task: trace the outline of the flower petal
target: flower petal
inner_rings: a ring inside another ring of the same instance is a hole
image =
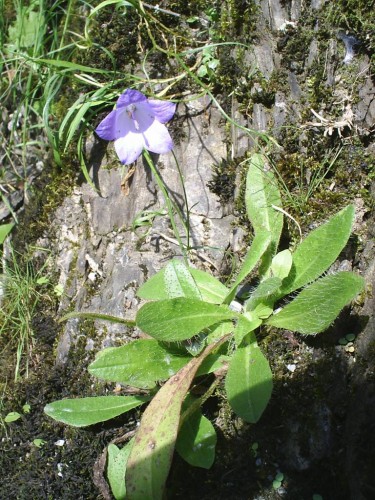
[[[165,125],[164,125],[157,120],[154,120],[151,125],[143,132],[143,136],[146,149],[150,151],[158,154],[162,154],[170,151],[173,147],[173,142],[171,137]]]
[[[114,110],[109,113],[107,117],[103,119],[95,130],[95,131],[100,138],[110,141],[116,139],[116,120],[117,112],[118,111]]]
[[[119,98],[117,102],[117,109],[118,109],[129,106],[130,104],[134,104],[142,102],[147,100],[146,96],[142,93],[136,90],[132,89],[127,89]]]
[[[159,122],[164,123],[170,120],[173,116],[175,112],[176,108],[176,104],[168,101],[165,101],[149,99],[148,102],[153,114]]]
[[[142,135],[143,134],[130,132],[124,137],[117,138],[114,143],[116,152],[121,162],[126,165],[134,162],[140,155],[145,145]]]

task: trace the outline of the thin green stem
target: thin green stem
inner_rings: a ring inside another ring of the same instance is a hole
[[[185,261],[187,261],[186,252],[186,245],[184,245],[182,241],[175,221],[173,209],[173,205],[170,198],[166,187],[158,172],[150,155],[147,150],[143,150],[143,154],[155,178],[159,188],[162,193],[166,203],[170,220],[173,230],[175,236],[179,244],[180,248],[183,253]]]
[[[185,225],[187,241],[186,246],[188,251],[190,248],[190,212],[188,204],[187,191],[186,193],[184,178],[177,158],[173,150],[172,149],[172,153],[175,160],[178,171],[179,176],[183,192],[184,201],[186,209],[186,225]]]

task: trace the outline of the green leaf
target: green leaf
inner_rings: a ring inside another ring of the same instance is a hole
[[[271,241],[271,234],[266,231],[262,231],[256,234],[250,247],[245,257],[238,275],[229,292],[226,296],[223,302],[225,304],[229,304],[235,297],[237,292],[237,288],[242,281],[246,278],[255,267],[269,246]]]
[[[6,238],[11,231],[15,224],[13,223],[7,223],[9,224],[4,224],[0,225],[0,244],[3,244]]]
[[[258,421],[266,407],[270,398],[272,391],[272,375],[269,364],[259,347],[253,335],[252,342],[245,346],[238,347],[232,357],[226,378],[225,384],[228,400],[235,413],[247,422],[254,423]]]
[[[215,450],[217,438],[215,430],[210,420],[203,416],[200,410],[197,410],[184,421],[178,433],[176,444],[176,449],[180,456],[188,463],[194,466],[209,469],[213,464],[215,457]]]
[[[164,300],[169,298],[164,281],[165,267],[158,272],[152,276],[142,285],[140,287],[137,292],[137,297],[148,300]]]
[[[135,327],[135,321],[133,320],[118,317],[94,312],[73,312],[65,315],[59,319],[59,323],[73,318],[82,319],[86,319],[94,321],[97,320],[107,321],[109,322],[123,324],[130,327]]]
[[[40,438],[37,438],[33,440],[34,447],[35,445],[37,448],[41,448],[46,442],[46,441]]]
[[[109,5],[115,4],[117,7],[117,5],[123,7],[133,7],[135,6],[131,3],[127,1],[123,0],[104,0],[98,5],[90,11],[89,17],[93,16],[95,14],[100,10]]]
[[[217,323],[237,317],[238,315],[225,306],[216,305],[194,299],[180,298],[148,303],[142,306],[138,312],[136,319],[137,326],[143,331],[158,340],[169,341],[175,341],[188,339],[205,329]]]
[[[148,401],[149,397],[137,396],[99,396],[95,397],[91,397],[71,399],[67,399],[56,401],[45,406],[44,411],[47,415],[58,421],[77,427],[81,427],[95,424],[99,422],[105,421],[118,416]]]
[[[310,233],[297,248],[293,254],[293,265],[289,276],[284,282],[280,291],[280,296],[283,296],[317,279],[336,259],[347,242],[350,235],[354,216],[354,207],[349,205],[331,218],[325,223]]]
[[[26,7],[27,8],[22,8],[21,12],[17,12],[17,17],[12,26],[9,26],[9,43],[19,48],[23,49],[31,47],[35,44],[40,35],[44,35],[45,28],[43,29],[45,23],[45,19],[42,11],[37,12]]]
[[[195,281],[200,291],[203,301],[217,304],[221,303],[228,292],[227,288],[218,280],[206,272],[192,268],[188,268]],[[150,278],[138,289],[137,293],[138,297],[148,300],[164,300],[170,298],[167,291],[164,280],[165,268],[164,268]]]
[[[238,319],[236,327],[234,331],[234,337],[236,346],[239,346],[245,337],[248,333],[252,332],[262,324],[262,321],[258,317],[251,313],[247,312],[240,316]]]
[[[228,292],[227,287],[209,273],[194,268],[190,268],[190,271],[201,293],[203,301],[218,304],[222,303],[224,299]]]
[[[26,414],[30,413],[31,409],[31,405],[27,403],[25,404],[24,404],[22,408],[24,413]]]
[[[191,357],[183,349],[179,349],[175,346],[165,346],[152,339],[139,339],[120,347],[108,348],[99,352],[95,360],[89,365],[88,369],[89,373],[99,378],[107,381],[116,382],[144,389],[153,388],[157,382],[166,380],[170,377],[190,361]]]
[[[120,450],[116,445],[112,443],[108,445],[107,477],[113,494],[116,500],[123,500],[126,498],[125,475],[127,462],[134,442],[134,437]]]
[[[293,261],[291,251],[287,249],[280,252],[273,257],[271,265],[271,269],[272,275],[281,279],[282,280],[288,276],[290,272],[292,265]]]
[[[197,71],[197,75],[201,78],[202,78],[207,75],[208,71],[206,66],[205,65],[201,65],[198,69]]]
[[[264,257],[262,265],[263,269],[262,274],[266,271],[270,264],[272,258],[276,253],[282,230],[283,224],[283,216],[281,212],[272,207],[275,206],[281,208],[281,198],[276,179],[272,170],[267,170],[267,167],[264,156],[260,154],[255,154],[251,157],[247,176],[245,198],[247,213],[256,235],[265,231],[271,234],[271,242],[267,252]]]
[[[224,336],[230,333],[234,330],[234,326],[232,321],[223,321],[223,322],[208,328],[204,332],[207,333],[206,341],[207,345],[217,341]]]
[[[255,309],[260,303],[270,306],[273,304],[276,298],[276,293],[279,289],[281,285],[282,281],[279,277],[270,277],[261,282],[255,290],[251,295],[249,299],[245,304],[246,311],[251,311]]]
[[[365,282],[362,277],[350,272],[342,272],[325,276],[307,287],[291,302],[284,307],[281,311],[275,314],[266,321],[266,324],[293,331],[305,334],[315,334],[323,331],[328,328],[338,315],[345,305],[355,298],[355,296],[363,290]]]
[[[16,421],[21,418],[21,415],[17,412],[10,412],[5,416],[4,421],[4,422],[9,423]]]
[[[230,360],[230,356],[224,354],[220,354],[221,350],[217,353],[214,353],[209,355],[202,363],[199,368],[197,372],[197,376],[205,375],[223,369]],[[224,351],[227,352],[227,346]]]
[[[104,68],[99,68],[88,66],[81,65],[70,61],[58,59],[31,58],[30,58],[34,63],[44,65],[51,66],[76,72],[81,71],[85,73],[101,73],[110,74],[113,73],[102,69]]]
[[[213,344],[206,348],[201,355],[193,359],[175,375],[167,381],[155,396],[144,412],[139,429],[135,437],[135,441],[127,463],[126,480],[127,493],[129,500],[142,500],[149,499],[158,500],[162,498],[165,482],[169,472],[180,422],[181,407],[191,383],[201,363],[219,345]]]
[[[181,260],[174,259],[168,263],[164,271],[164,283],[168,298],[186,297],[195,299],[202,300],[201,294],[189,270]]]

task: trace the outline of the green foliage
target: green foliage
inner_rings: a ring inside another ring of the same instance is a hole
[[[328,328],[338,315],[345,305],[363,290],[364,286],[364,282],[363,278],[350,272],[342,272],[326,276],[320,279],[303,289],[299,295],[279,312],[270,318],[266,323],[270,325],[306,334],[315,334],[323,331]]]
[[[97,397],[91,397],[71,399],[66,399],[48,404],[44,409],[45,413],[56,420],[77,427],[82,427],[91,425],[114,418],[146,402],[150,398],[138,396],[99,396]]]
[[[6,238],[13,228],[14,227],[14,223],[7,223],[9,224],[4,224],[0,225],[0,245],[3,244]]]
[[[296,249],[293,254],[293,261],[290,274],[284,281],[279,294],[285,295],[311,282],[320,276],[335,260],[347,242],[350,235],[352,225],[354,218],[354,207],[349,205],[322,225],[310,233]],[[325,246],[322,246],[323,241]]]
[[[206,418],[199,408],[186,419],[183,420],[180,428],[176,442],[176,450],[185,461],[191,465],[198,467],[209,469],[213,464],[215,456],[215,448],[217,439],[216,432],[210,420]],[[197,400],[188,393],[183,406],[183,410],[188,409]]]
[[[246,186],[245,199],[248,217],[254,229],[255,236],[262,235],[265,233],[270,234],[271,238],[269,247],[262,259],[263,272],[266,273],[273,257],[276,253],[281,235],[283,224],[283,214],[274,207],[281,208],[281,197],[275,176],[273,172],[259,153],[251,157],[247,175]]]
[[[9,257],[3,260],[3,272],[0,276],[0,334],[1,344],[11,346],[15,351],[15,381],[22,374],[28,377],[28,368],[34,340],[33,321],[38,304],[43,300],[50,301],[51,299],[48,289],[48,278],[44,274],[45,264],[37,270],[31,259],[25,255],[21,256],[10,248]]]
[[[121,347],[115,348],[107,348],[99,353],[94,362],[91,363],[88,369],[91,374],[101,379],[108,381],[117,382],[131,386],[146,389],[153,388],[156,384],[169,378],[186,364],[192,357],[184,350],[173,345],[162,344],[152,339],[140,339]],[[142,370],[138,369],[142,365]]]
[[[272,394],[272,375],[269,363],[257,341],[257,332],[262,326],[284,328],[305,334],[317,334],[330,326],[340,312],[364,287],[364,279],[353,273],[344,272],[322,276],[340,254],[349,237],[355,210],[349,205],[312,232],[296,248],[277,251],[283,225],[283,213],[277,181],[262,155],[255,154],[248,163],[246,202],[248,217],[254,229],[254,238],[230,290],[209,274],[198,270],[176,258],[139,288],[138,296],[149,301],[140,308],[136,317],[136,326],[153,338],[137,340],[124,346],[103,350],[89,368],[90,373],[103,379],[153,391],[153,399],[145,410],[135,437],[121,450],[112,446],[109,451],[108,476],[115,497],[132,499],[161,498],[175,449],[189,464],[209,468],[214,460],[216,436],[212,425],[201,412],[200,407],[225,376],[224,385],[229,405],[238,416],[250,423],[258,422]],[[201,398],[196,399],[187,393],[199,375],[215,372],[215,381]],[[237,297],[238,287],[258,268],[258,284],[245,296]],[[86,417],[96,422],[110,417],[112,409],[109,401],[110,411],[103,416],[99,407]],[[78,408],[69,407],[70,422],[79,422],[83,415]],[[283,298],[303,288],[285,307],[278,307]],[[67,400],[51,404],[63,407],[72,403]],[[158,391],[158,384],[167,380]],[[100,402],[107,408],[103,398]],[[56,419],[54,412],[48,413]]]
[[[114,497],[118,500],[125,499],[126,497],[125,476],[124,471],[126,470],[126,466],[134,440],[132,438],[121,450],[113,443],[109,444],[108,449],[108,480]]]
[[[159,340],[166,341],[179,341],[188,339],[199,333],[203,330],[211,326],[226,320],[234,319],[237,315],[226,306],[222,306],[203,302],[199,300],[182,297],[178,297],[173,299],[162,301],[148,303],[142,306],[137,315],[137,326],[146,333]]]
[[[20,414],[17,412],[9,412],[4,418],[4,422],[9,423],[19,420],[21,418],[21,414]]]
[[[248,340],[242,343],[246,345],[240,345],[232,356],[226,378],[225,385],[228,400],[235,413],[248,422],[254,423],[258,421],[267,405],[272,393],[272,374],[267,360],[257,344],[254,334],[250,334]]]

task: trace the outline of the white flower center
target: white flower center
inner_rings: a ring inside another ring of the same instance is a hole
[[[136,130],[139,130],[139,124],[135,116],[135,112],[137,109],[135,105],[136,104],[130,104],[130,105],[126,107],[126,111],[130,119],[131,118],[133,120],[134,124]]]

